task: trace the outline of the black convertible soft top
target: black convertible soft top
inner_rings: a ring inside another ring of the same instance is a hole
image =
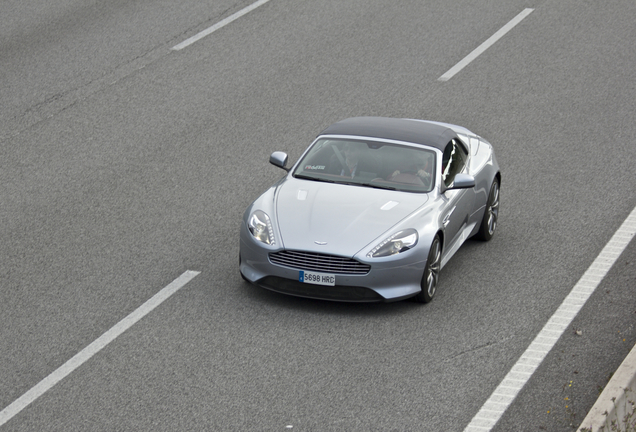
[[[425,145],[437,148],[443,151],[446,145],[451,139],[458,138],[456,133],[451,129],[443,125],[416,120],[379,117],[356,117],[346,119],[338,122],[325,129],[320,135],[348,135],[362,137],[376,138],[393,140]]]

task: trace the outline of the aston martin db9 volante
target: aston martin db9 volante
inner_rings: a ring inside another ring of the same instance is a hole
[[[245,212],[240,230],[240,273],[245,280],[272,291],[309,298],[355,302],[394,301],[411,297],[425,303],[431,301],[437,290],[440,270],[470,236],[489,241],[495,233],[499,214],[500,171],[491,144],[463,127],[432,121],[371,117],[344,119],[330,126],[319,135],[291,168],[287,168],[287,154],[276,151],[270,157],[270,163],[287,171],[286,175],[251,204]]]

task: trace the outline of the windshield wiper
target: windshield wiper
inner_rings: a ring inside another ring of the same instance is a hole
[[[369,183],[351,183],[349,184],[363,186],[380,189],[391,190],[397,190],[397,188],[391,186],[381,185]]]
[[[301,174],[298,174],[294,175],[294,177],[299,179],[303,179],[315,181],[331,183],[335,183],[335,181],[333,180],[326,179],[314,177],[309,176]]]

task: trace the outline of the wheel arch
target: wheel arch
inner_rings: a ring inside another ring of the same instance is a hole
[[[443,230],[439,229],[435,235],[440,237],[441,252],[443,253],[444,249],[445,249],[444,238],[444,234]],[[433,238],[435,237],[434,235]]]

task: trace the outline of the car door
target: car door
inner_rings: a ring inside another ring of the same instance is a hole
[[[465,240],[467,235],[464,231],[475,202],[475,192],[473,187],[468,189],[447,190],[442,194],[442,198],[445,202],[444,210],[441,215],[443,228],[445,237],[445,248],[447,252],[455,251]],[[469,153],[465,145],[457,139],[453,139],[447,144],[443,153],[442,164],[442,189],[451,187],[457,174],[462,173],[467,173],[467,168]]]

